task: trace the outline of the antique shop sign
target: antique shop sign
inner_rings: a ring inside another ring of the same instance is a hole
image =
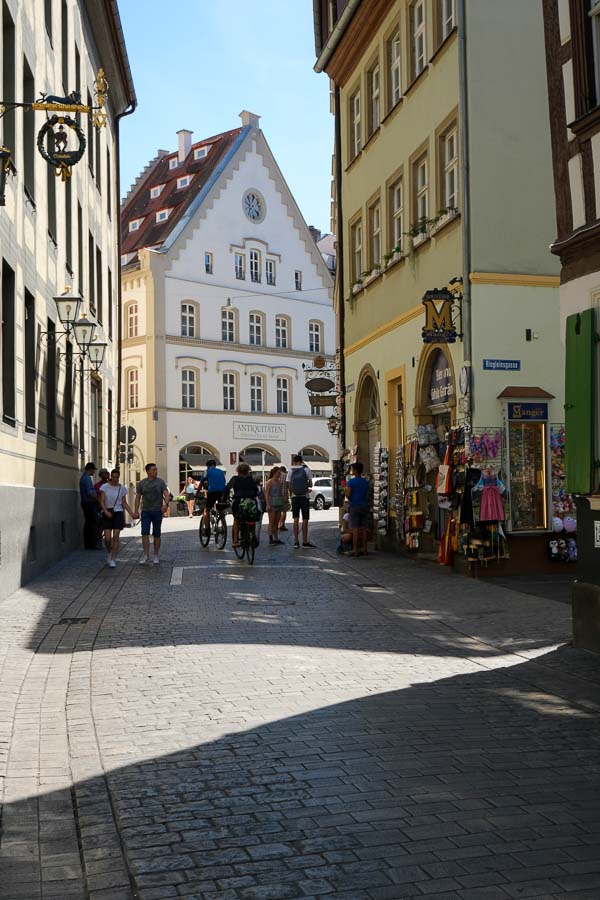
[[[286,426],[281,424],[273,424],[233,421],[233,438],[243,440],[286,441]]]

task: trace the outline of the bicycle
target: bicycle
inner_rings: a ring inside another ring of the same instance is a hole
[[[256,520],[257,512],[256,507],[253,501],[246,501],[242,500],[240,505],[240,509],[238,513],[238,545],[234,547],[234,551],[238,559],[242,560],[245,556],[248,564],[253,565],[255,557],[255,550],[258,543],[256,536]],[[253,510],[245,510],[241,505],[247,502],[252,503]]]
[[[224,549],[227,539],[227,534],[226,511],[228,507],[226,503],[218,503],[210,510],[208,526],[205,522],[204,515],[202,515],[199,527],[199,538],[201,546],[207,548],[210,542],[211,534],[214,535],[216,548],[220,550]]]

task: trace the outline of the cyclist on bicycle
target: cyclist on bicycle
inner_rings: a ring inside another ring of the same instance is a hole
[[[200,488],[206,490],[206,502],[203,517],[203,521],[204,527],[208,528],[210,519],[210,511],[220,500],[225,490],[226,482],[224,470],[218,468],[215,459],[207,460],[207,466],[206,473],[200,484]]]
[[[232,477],[225,488],[224,499],[233,494],[233,499],[231,504],[232,512],[234,517],[233,528],[233,547],[239,546],[239,522],[238,522],[240,502],[245,499],[256,500],[258,493],[258,487],[251,474],[250,466],[246,463],[240,463],[236,470],[237,474]]]

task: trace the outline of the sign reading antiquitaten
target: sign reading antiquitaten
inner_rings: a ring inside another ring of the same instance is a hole
[[[277,424],[233,421],[233,438],[243,440],[252,439],[274,441],[286,441],[286,426],[281,424]]]

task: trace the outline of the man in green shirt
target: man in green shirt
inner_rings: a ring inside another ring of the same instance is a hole
[[[142,506],[141,519],[141,528],[144,557],[139,564],[146,565],[149,561],[150,529],[152,525],[154,555],[153,560],[154,565],[159,565],[159,551],[161,543],[161,526],[163,515],[168,510],[169,493],[166,483],[158,475],[157,464],[149,463],[145,468],[147,476],[137,484],[134,517],[138,518],[141,501]]]

